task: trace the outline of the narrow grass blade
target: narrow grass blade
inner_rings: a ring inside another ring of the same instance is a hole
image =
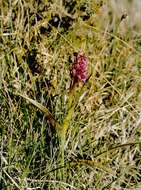
[[[101,152],[94,157],[97,158],[104,154],[105,154],[114,150],[119,149],[123,147],[130,146],[137,145],[141,144],[141,142],[129,142],[131,143],[120,144],[112,147],[108,149],[103,151],[104,152]]]
[[[93,160],[78,160],[74,162],[71,162],[78,165],[85,165],[91,167],[95,167],[96,168],[104,171],[107,172],[115,177],[116,177],[116,173],[112,170],[111,169],[104,166],[100,163],[97,162]]]

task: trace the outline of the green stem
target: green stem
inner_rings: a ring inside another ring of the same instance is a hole
[[[61,168],[62,166],[61,173],[61,178],[64,182],[64,159],[65,145],[65,133],[62,133],[60,137],[60,147],[61,161]]]

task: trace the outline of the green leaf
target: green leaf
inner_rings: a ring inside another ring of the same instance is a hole
[[[52,126],[56,128],[57,132],[60,132],[61,128],[60,124],[58,123],[52,114],[48,109],[49,108],[47,108],[40,103],[32,99],[27,96],[20,93],[16,94],[22,97],[31,103],[42,111],[46,116]]]

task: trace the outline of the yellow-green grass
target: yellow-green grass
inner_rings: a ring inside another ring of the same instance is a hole
[[[120,12],[118,16],[113,10],[110,1],[98,1],[94,0],[86,1],[82,0],[76,1],[48,1],[36,1],[32,0],[20,1],[6,1],[2,0],[0,3],[0,149],[1,164],[0,177],[0,188],[4,190],[25,189],[60,190],[64,189],[91,190],[95,189],[98,190],[110,189],[114,190],[125,189],[133,190],[141,188],[141,161],[141,149],[141,123],[140,115],[141,111],[141,50],[140,46],[141,42],[139,27],[128,24],[128,19],[130,19],[130,10],[128,17],[124,16]],[[25,95],[44,106],[58,123],[63,126],[64,119],[67,115],[68,111],[67,105],[69,101],[69,88],[71,83],[70,70],[74,58],[73,53],[81,49],[89,58],[88,73],[89,79],[83,87],[78,93],[77,100],[67,133],[64,148],[64,165],[62,165],[59,144],[59,139],[50,121],[42,111],[18,94]],[[131,2],[127,2],[128,8],[132,6]],[[62,167],[64,175],[62,180],[61,174]]]

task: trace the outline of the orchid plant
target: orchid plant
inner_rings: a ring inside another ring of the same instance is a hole
[[[24,95],[20,93],[17,95],[19,95],[27,100],[41,110],[46,116],[50,124],[55,128],[57,133],[60,140],[60,144],[61,160],[61,165],[64,165],[64,149],[65,145],[66,137],[67,132],[70,125],[70,120],[71,122],[74,113],[74,109],[76,104],[77,98],[77,90],[76,90],[80,83],[86,83],[87,79],[87,73],[88,59],[84,54],[81,50],[81,52],[75,53],[74,54],[74,62],[73,62],[71,70],[70,69],[71,82],[68,94],[67,113],[61,125],[54,117],[52,113],[45,107],[41,104],[25,95]]]

